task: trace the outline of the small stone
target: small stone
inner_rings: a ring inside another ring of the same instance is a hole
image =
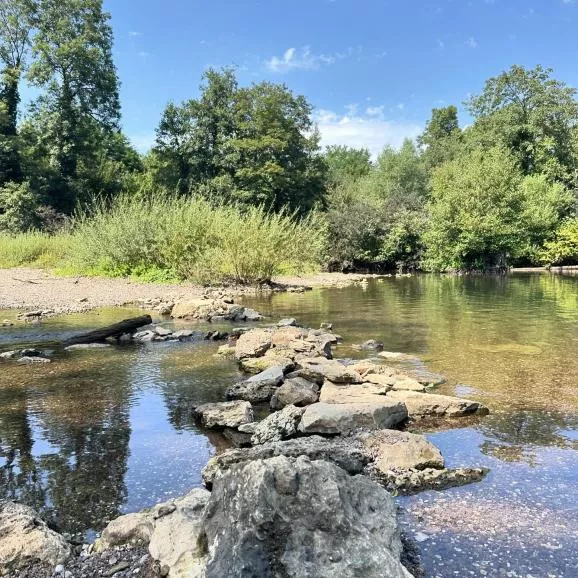
[[[117,564],[109,569],[106,573],[106,575],[111,576],[112,576],[117,573],[127,569],[130,568],[130,563],[126,561],[122,561]]]
[[[321,323],[320,328],[320,329],[330,331],[332,331],[333,327],[333,324],[328,322]]]
[[[54,573],[55,575],[62,574],[64,571],[64,567],[62,564],[58,564],[54,569]]]
[[[51,360],[43,357],[29,356],[25,356],[20,358],[17,362],[18,364],[23,365],[40,364],[49,363],[52,361]]]
[[[277,323],[277,327],[282,327],[297,326],[297,322],[295,318],[287,318],[281,320]]]
[[[159,336],[164,337],[171,335],[172,335],[172,331],[166,328],[159,326],[155,326],[153,329],[154,333]]]
[[[19,354],[20,353],[16,350],[12,350],[14,351],[9,351],[1,353],[0,354],[0,359],[15,359]]]

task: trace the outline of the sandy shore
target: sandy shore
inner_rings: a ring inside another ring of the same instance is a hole
[[[201,295],[207,292],[207,288],[189,283],[174,284],[142,283],[124,279],[114,279],[79,277],[57,277],[44,270],[24,268],[0,270],[0,309],[18,309],[29,310],[34,309],[49,310],[59,313],[86,311],[99,307],[118,306],[141,300],[158,299],[165,301],[174,301],[184,298]],[[318,287],[329,286],[344,286],[367,277],[366,275],[331,273],[323,273],[304,277],[282,277],[275,279],[276,283],[285,285]],[[251,288],[229,287],[227,291],[236,295],[256,291]]]

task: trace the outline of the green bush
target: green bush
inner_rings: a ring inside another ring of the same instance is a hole
[[[0,232],[15,234],[33,229],[39,224],[38,212],[39,206],[38,198],[32,191],[27,181],[23,183],[9,182],[0,188]]]
[[[319,268],[325,246],[325,232],[321,222],[315,215],[299,221],[294,215],[270,213],[261,208],[254,207],[244,210],[236,207],[220,205],[214,206],[202,198],[153,197],[147,199],[122,196],[108,206],[102,203],[96,206],[91,213],[79,216],[73,225],[74,250],[71,254],[71,268],[77,272],[111,276],[136,276],[150,280],[175,280],[187,279],[205,283],[226,282],[253,283],[270,281],[273,276],[282,273],[295,273]]]
[[[558,230],[554,240],[546,243],[544,249],[540,255],[541,261],[546,265],[574,265],[578,264],[578,217],[565,222]]]
[[[72,240],[69,234],[51,235],[38,232],[30,232],[17,235],[0,234],[0,268],[7,268],[24,266],[41,267],[55,267],[61,265],[71,249]]]

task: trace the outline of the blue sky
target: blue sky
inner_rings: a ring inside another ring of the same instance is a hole
[[[557,78],[578,87],[578,1],[562,0],[240,0],[105,0],[104,5],[111,14],[115,37],[115,59],[122,84],[123,128],[140,150],[146,150],[154,141],[154,131],[166,102],[196,97],[202,71],[209,66],[237,65],[240,83],[247,84],[263,80],[283,82],[296,92],[304,94],[313,105],[324,143],[368,147],[375,153],[388,143],[397,146],[405,136],[415,136],[422,128],[433,107],[462,103],[470,93],[479,93],[486,78],[497,74],[514,63],[530,66],[540,63],[554,68]],[[461,122],[469,122],[464,111]]]

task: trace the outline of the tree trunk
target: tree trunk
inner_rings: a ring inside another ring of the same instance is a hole
[[[64,347],[80,344],[87,344],[101,342],[110,337],[117,337],[124,334],[133,332],[137,329],[141,327],[152,323],[152,319],[150,315],[145,315],[139,317],[128,319],[107,327],[69,338],[60,344]]]

